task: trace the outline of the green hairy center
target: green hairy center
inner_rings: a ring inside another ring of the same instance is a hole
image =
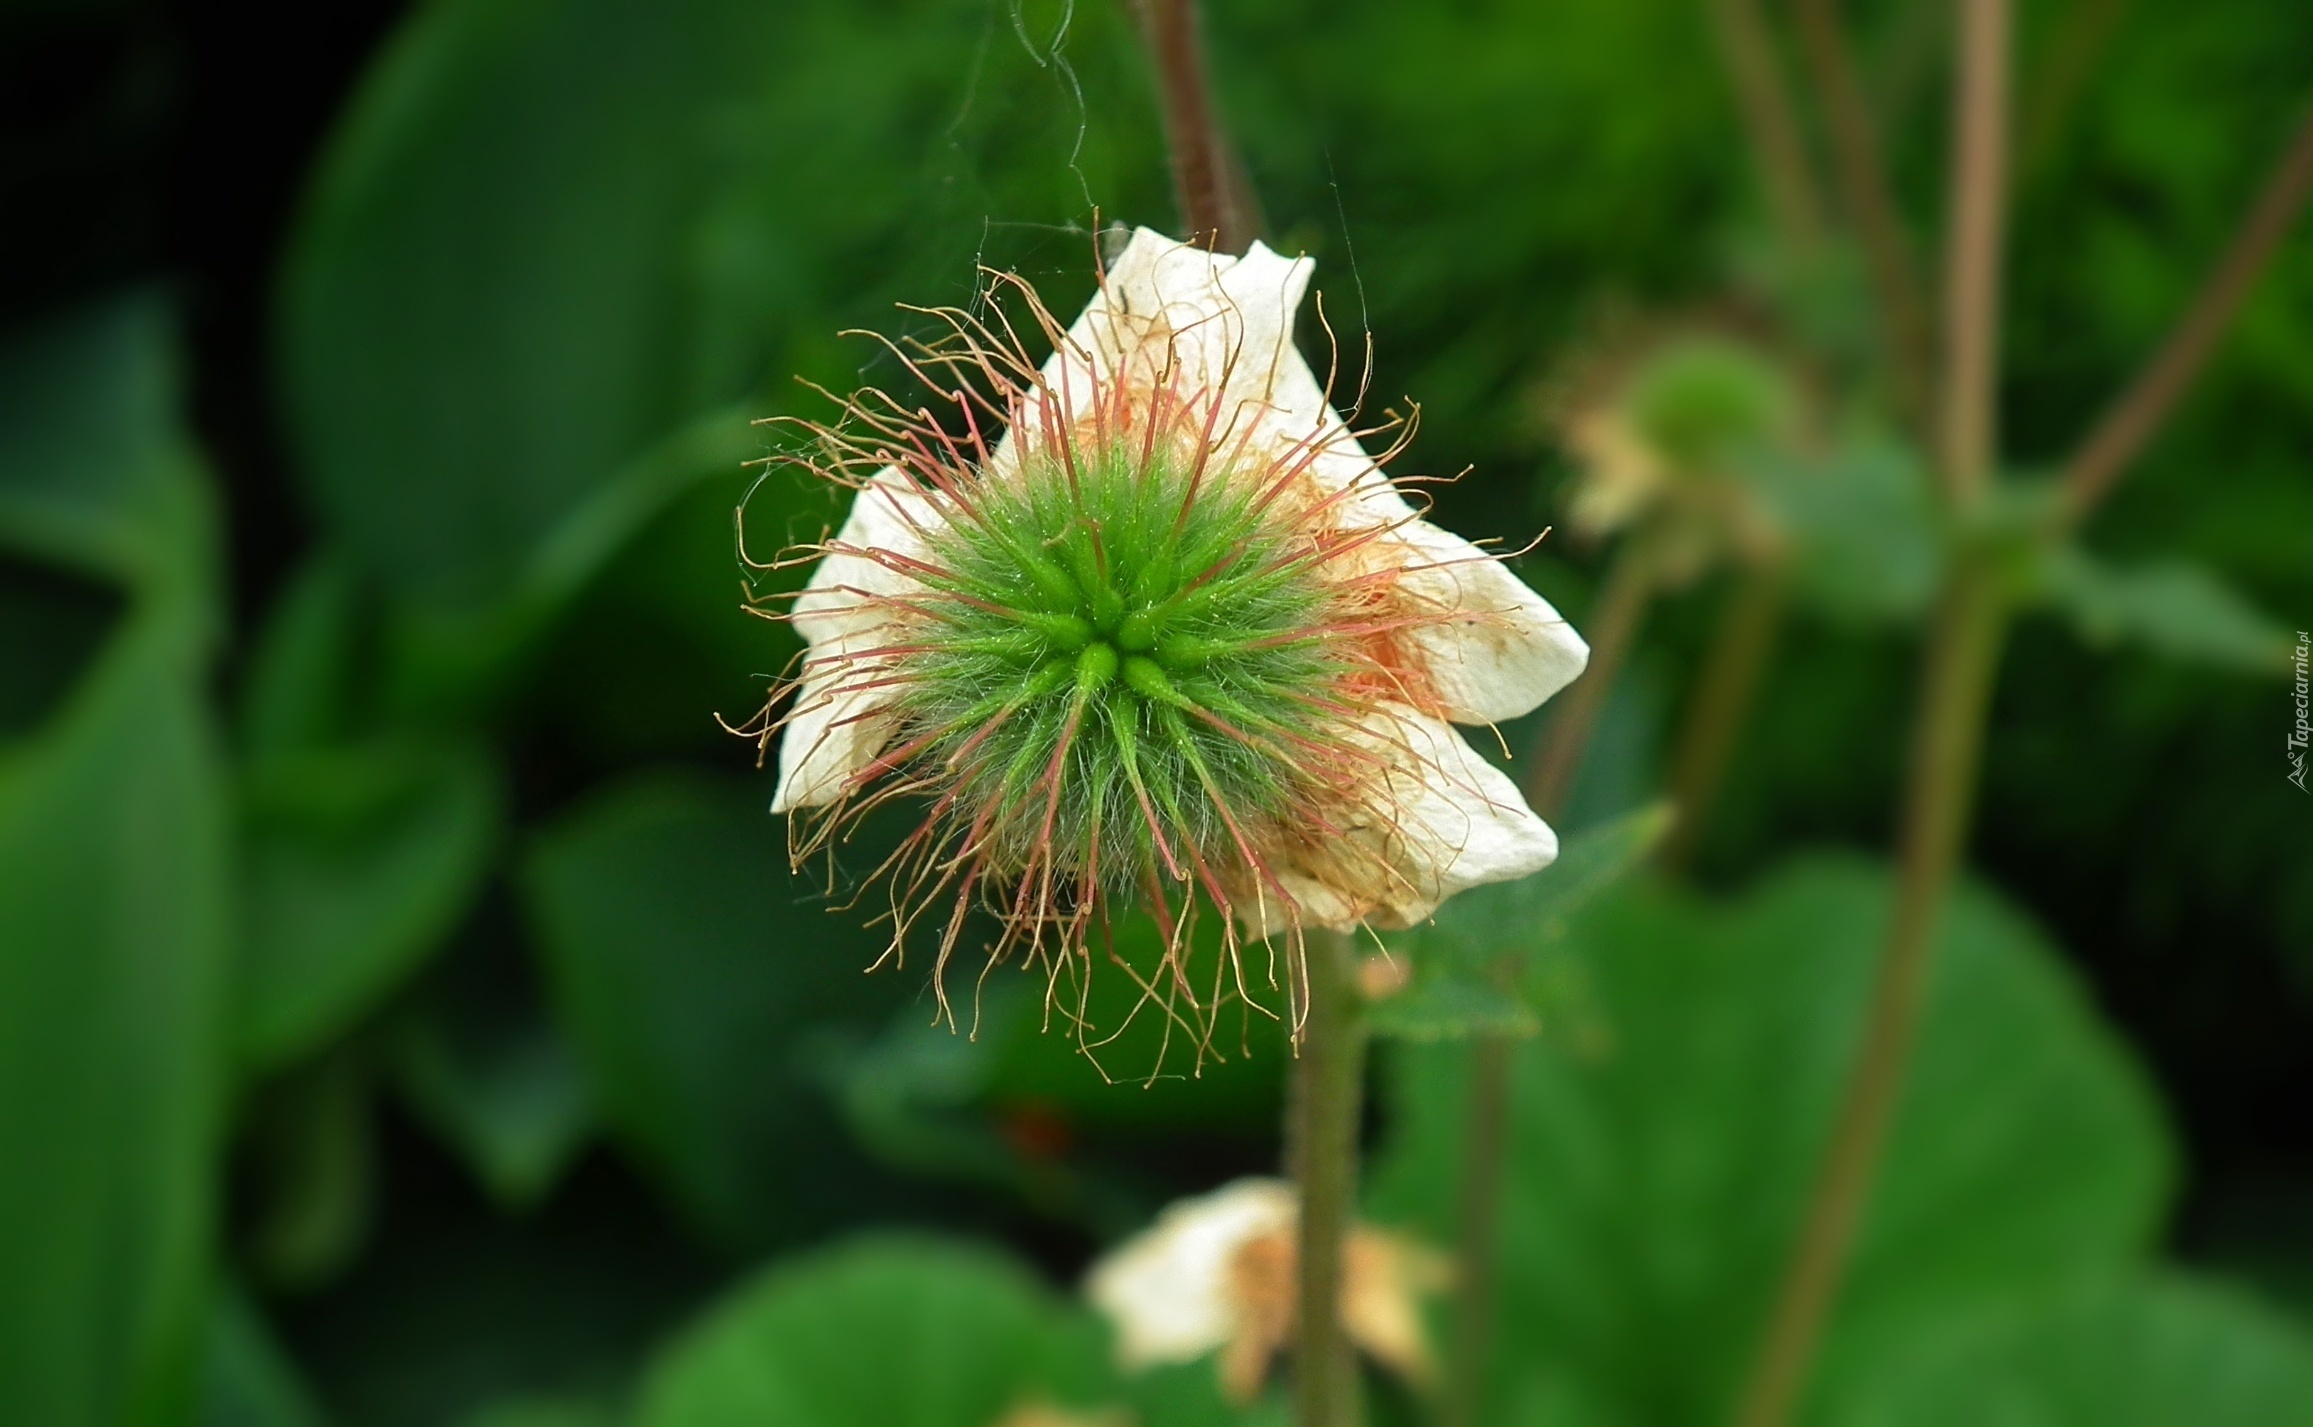
[[[1341,597],[1322,575],[1316,538],[1282,508],[1262,506],[1260,483],[1122,443],[1037,457],[1015,479],[986,481],[931,543],[936,577],[897,705],[924,767],[956,791],[947,816],[966,827],[994,873],[1036,868],[1127,889],[1156,874],[1196,876],[1200,867],[1242,863],[1237,835],[1283,817],[1316,776],[1293,751],[1324,716],[1317,705],[1349,666],[1330,628]]]

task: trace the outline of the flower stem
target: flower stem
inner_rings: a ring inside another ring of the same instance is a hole
[[[1354,1214],[1365,1046],[1353,945],[1347,933],[1319,930],[1309,933],[1305,948],[1306,1015],[1295,1067],[1289,1152],[1299,1193],[1299,1219],[1296,1390],[1299,1427],[1356,1427],[1362,1417],[1356,1364],[1342,1326],[1340,1307],[1347,1240]]]
[[[1671,796],[1677,815],[1661,855],[1663,866],[1675,871],[1686,866],[1702,832],[1780,630],[1784,611],[1785,577],[1780,567],[1769,565],[1745,569],[1722,610],[1716,633],[1681,731],[1672,769]]]
[[[1958,860],[1977,782],[1983,734],[2008,611],[1995,571],[1972,563],[1947,588],[1931,637],[1905,802],[1895,908],[1862,1035],[1862,1044],[1737,1422],[1743,1427],[1781,1427],[1798,1405],[1885,1142],[1918,1023],[1938,911]]]
[[[1657,584],[1656,542],[1641,531],[1626,539],[1605,577],[1589,621],[1590,657],[1586,669],[1568,690],[1555,713],[1538,736],[1522,788],[1531,807],[1548,821],[1558,817],[1620,666],[1636,638]]]
[[[1444,1427],[1476,1427],[1484,1405],[1492,1342],[1494,1299],[1494,1263],[1509,1130],[1509,1098],[1515,1046],[1507,1036],[1488,1035],[1475,1038],[1472,1049],[1455,1260],[1455,1352],[1441,1420]]]
[[[1243,252],[1257,235],[1261,226],[1253,195],[1224,132],[1210,90],[1203,51],[1200,16],[1195,0],[1135,0],[1134,4],[1158,78],[1158,91],[1178,209],[1188,241],[1210,241],[1219,252]]]

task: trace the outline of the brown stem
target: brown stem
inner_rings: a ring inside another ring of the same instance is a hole
[[[1804,1394],[1823,1327],[1845,1271],[1857,1223],[1872,1185],[1914,1040],[1939,907],[1958,860],[1977,782],[1983,735],[2007,614],[1998,564],[1965,551],[1953,561],[1930,635],[1900,822],[1895,904],[1858,1055],[1739,1410],[1740,1427],[1783,1427]],[[2007,0],[1962,0],[1954,104],[1953,176],[1948,261],[1943,436],[1947,492],[1963,515],[1983,501],[1991,479],[2009,27]]]
[[[1362,1416],[1356,1364],[1342,1324],[1340,1308],[1346,1246],[1354,1215],[1364,1052],[1364,1031],[1356,979],[1355,950],[1348,934],[1319,929],[1308,936],[1304,950],[1306,1009],[1294,1073],[1289,1151],[1299,1196],[1296,1392],[1298,1427],[1356,1427]]]
[[[1559,816],[1618,670],[1637,634],[1657,581],[1654,541],[1644,532],[1626,538],[1607,574],[1592,613],[1588,635],[1592,646],[1587,667],[1561,699],[1557,710],[1539,734],[1522,788],[1531,807],[1547,820]]]
[[[2289,145],[2272,168],[2231,243],[2160,350],[2109,408],[2068,464],[2063,480],[2063,519],[2075,522],[2095,507],[2121,472],[2138,455],[2205,364],[2244,299],[2313,190],[2313,109],[2309,109]]]
[[[1889,184],[1874,121],[1849,41],[1832,0],[1797,0],[1795,11],[1802,51],[1822,99],[1842,204],[1858,230],[1877,293],[1894,392],[1900,411],[1915,421],[1925,409],[1929,345],[1927,318],[1912,254]]]
[[[1756,0],[1710,0],[1710,13],[1740,119],[1775,222],[1785,240],[1799,247],[1812,247],[1822,236],[1822,209],[1797,120],[1776,61],[1772,40]]]
[[[1955,507],[1966,510],[1983,496],[1991,479],[1996,440],[1995,380],[2000,292],[2000,253],[2005,205],[2010,26],[2007,0],[1961,0],[1958,71],[1954,87],[1950,194],[1946,249],[1944,357],[1940,455],[1948,496]]]
[[[1255,239],[1259,225],[1251,204],[1251,192],[1222,129],[1211,94],[1204,61],[1199,13],[1195,0],[1133,0],[1158,77],[1158,90],[1178,208],[1188,241],[1210,241],[1218,251],[1241,252]]]
[[[1661,854],[1663,866],[1674,871],[1685,868],[1701,833],[1781,627],[1786,579],[1778,566],[1760,566],[1744,571],[1724,609],[1679,738],[1672,771],[1671,792],[1677,816]]]
[[[1483,1414],[1492,1341],[1494,1302],[1494,1263],[1497,1247],[1501,1191],[1506,1165],[1511,1074],[1516,1046],[1505,1036],[1489,1035],[1476,1038],[1472,1051],[1465,1145],[1461,1169],[1454,1313],[1455,1355],[1442,1418],[1444,1427],[1474,1427]]]
[[[1922,1006],[1938,912],[1959,858],[1977,781],[1982,740],[2007,615],[1995,570],[1972,562],[1948,587],[1931,634],[1902,820],[1895,904],[1855,1064],[1737,1420],[1743,1427],[1777,1427],[1791,1419],[1806,1384],[1824,1324],[1837,1293],[1899,1097]]]

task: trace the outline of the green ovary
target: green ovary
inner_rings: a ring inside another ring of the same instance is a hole
[[[972,488],[971,509],[934,536],[930,562],[945,572],[907,642],[925,651],[908,655],[897,710],[936,798],[953,787],[947,819],[977,834],[989,870],[1000,875],[1040,868],[1125,891],[1167,871],[1151,822],[1179,868],[1241,863],[1228,821],[1249,832],[1282,819],[1312,785],[1305,750],[1322,701],[1352,665],[1330,629],[1339,597],[1321,572],[1313,535],[1277,508],[1261,508],[1256,484],[1209,469],[1194,483],[1188,463],[1132,447],[1074,452],[1074,473],[1056,457]]]

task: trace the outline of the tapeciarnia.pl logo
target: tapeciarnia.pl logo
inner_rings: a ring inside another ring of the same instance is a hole
[[[2307,785],[2307,749],[2309,741],[2313,741],[2313,726],[2309,726],[2309,705],[2313,705],[2313,691],[2309,691],[2309,661],[2313,661],[2313,637],[2306,631],[2298,631],[2294,655],[2294,724],[2285,746],[2290,767],[2287,779],[2303,792],[2313,792]]]

